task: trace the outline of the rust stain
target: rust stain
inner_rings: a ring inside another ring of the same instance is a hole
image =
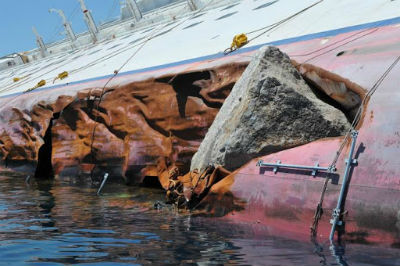
[[[38,151],[44,144],[44,136],[51,122],[51,162],[55,175],[84,175],[93,170],[100,174],[106,172],[124,177],[129,181],[140,183],[145,176],[158,176],[163,187],[168,189],[168,179],[173,171],[184,173],[188,172],[191,158],[198,148],[207,131],[231,89],[246,68],[246,63],[230,64],[194,72],[188,70],[175,76],[165,76],[155,79],[132,83],[117,87],[107,88],[98,109],[102,88],[92,88],[79,91],[75,97],[67,96],[60,96],[52,102],[39,101],[31,110],[20,108],[7,108],[1,114],[0,147],[0,157],[4,163],[19,161],[35,164],[40,160]],[[96,128],[92,149],[91,147],[93,128]]]

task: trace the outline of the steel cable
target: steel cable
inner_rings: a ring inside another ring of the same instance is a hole
[[[362,102],[354,118],[350,128],[346,134],[330,165],[331,170],[332,169],[336,168],[336,165],[339,158],[350,138],[352,131],[356,129],[361,119],[366,104],[382,83],[395,66],[397,65],[400,60],[400,55],[395,60],[386,70],[380,77],[373,86],[367,93],[364,97]],[[318,226],[319,220],[321,219],[323,212],[323,204],[324,198],[327,188],[328,183],[330,179],[329,176],[333,173],[328,173],[325,179],[322,190],[319,202],[318,202],[314,217],[313,222],[310,228],[311,230],[311,237],[314,238],[316,237]]]

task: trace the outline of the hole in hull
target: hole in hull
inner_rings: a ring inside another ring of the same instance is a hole
[[[200,93],[201,87],[195,83],[202,80],[211,80],[211,75],[209,71],[202,71],[200,72],[195,72],[178,75],[174,78],[168,77],[155,80],[159,82],[171,84],[175,91],[176,91],[179,110],[181,117],[186,117],[185,110],[188,97],[192,96],[200,98],[204,100]]]
[[[43,139],[44,140],[44,144],[40,147],[38,155],[38,162],[35,173],[35,178],[44,179],[49,179],[54,177],[54,173],[52,165],[52,135],[51,130],[52,132],[52,126],[54,118],[52,118],[49,123],[48,129],[46,131],[45,135]]]
[[[163,188],[157,176],[145,176],[141,184],[141,186],[150,188],[163,189]]]

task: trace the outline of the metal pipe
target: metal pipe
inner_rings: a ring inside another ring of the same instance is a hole
[[[316,176],[318,171],[332,173],[336,172],[336,168],[334,166],[324,167],[320,167],[318,163],[317,163],[313,166],[295,165],[287,164],[283,164],[279,161],[276,163],[264,163],[261,159],[257,164],[257,166],[264,167],[273,167],[273,172],[276,173],[278,172],[279,168],[293,169],[300,170],[308,170],[312,171],[311,174],[312,176]]]
[[[100,187],[97,192],[97,195],[100,195],[101,191],[103,188],[108,178],[109,174],[107,173],[106,172],[103,178],[103,180]]]
[[[84,15],[84,18],[87,25],[89,31],[92,37],[93,42],[97,42],[97,33],[99,32],[97,27],[91,14],[91,13],[86,7],[84,0],[77,0],[79,1],[81,5],[81,9]]]
[[[35,27],[32,27],[32,29],[36,37],[36,41],[41,53],[42,58],[43,57],[46,57],[48,55],[47,48],[44,43],[44,42],[42,38],[38,33]]]
[[[342,203],[344,198],[350,172],[351,168],[355,163],[356,165],[356,161],[357,160],[353,159],[353,155],[358,135],[358,131],[354,130],[351,133],[352,141],[350,150],[348,158],[346,161],[346,166],[343,178],[342,186],[340,192],[336,208],[333,211],[332,215],[333,219],[331,220],[332,226],[329,238],[330,242],[332,243],[334,238],[334,234],[336,230],[336,226],[340,223],[339,222],[341,211]]]
[[[263,163],[261,160],[258,164],[258,166],[265,167],[270,167],[289,168],[294,169],[309,170],[328,171],[329,171],[332,169],[329,167],[309,166],[297,165],[286,164],[274,163]]]
[[[140,20],[142,18],[142,14],[135,0],[126,0],[126,4],[136,22]]]
[[[197,10],[197,7],[194,1],[192,0],[187,0],[188,5],[191,11],[193,11]]]

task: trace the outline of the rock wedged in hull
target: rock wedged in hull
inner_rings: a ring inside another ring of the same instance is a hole
[[[204,168],[209,165],[221,165],[230,170],[234,170],[253,158],[311,142],[318,139],[343,135],[348,130],[350,125],[345,116],[341,111],[318,99],[296,68],[292,64],[288,56],[275,47],[263,47],[257,53],[237,83],[224,103],[201,145],[191,162],[191,170]]]

